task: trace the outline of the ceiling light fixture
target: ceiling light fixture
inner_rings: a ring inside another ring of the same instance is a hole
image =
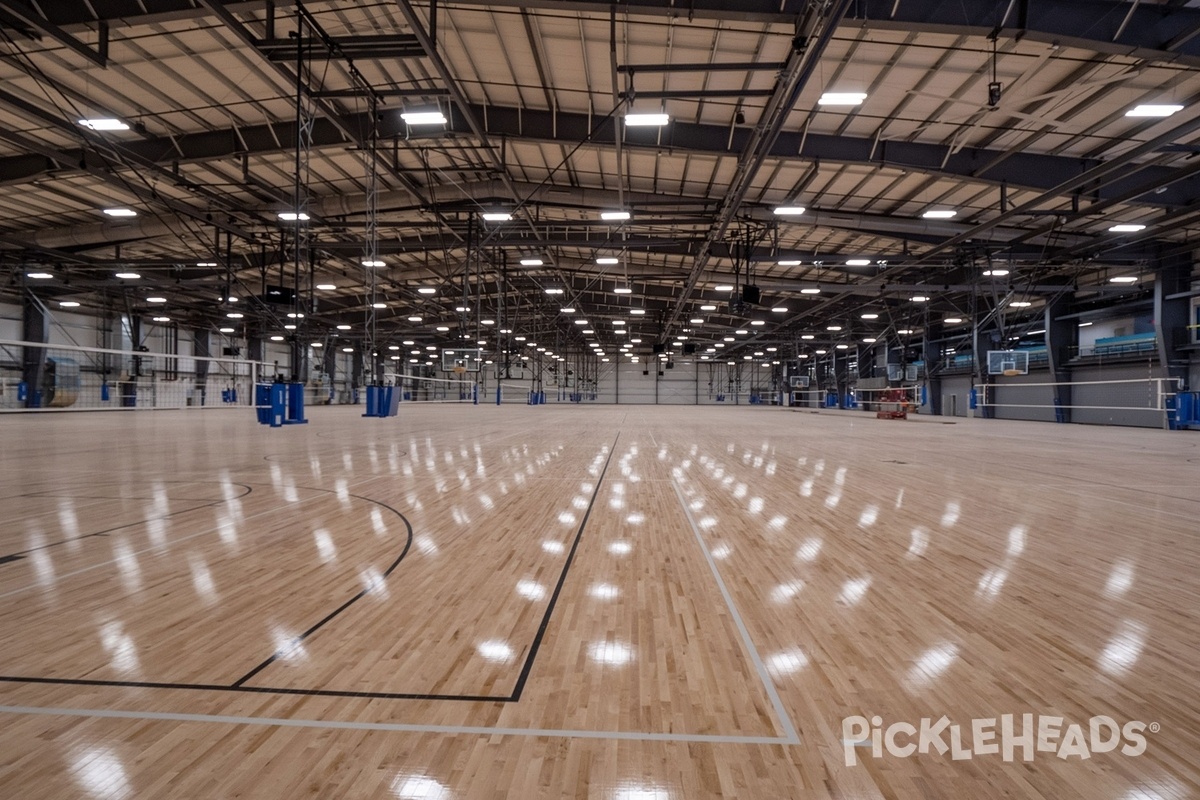
[[[103,213],[112,217],[124,218],[137,216],[137,212],[132,209],[121,207],[103,209]]]
[[[361,263],[363,267],[374,268],[383,267],[387,264],[381,260],[363,260]]]
[[[671,119],[667,113],[627,113],[624,118],[627,127],[661,127],[667,125]]]
[[[1124,284],[1130,284],[1138,282],[1138,277],[1134,276],[1116,276],[1109,279],[1111,283]]]
[[[78,124],[91,130],[98,131],[105,131],[128,130],[130,126],[126,123],[118,119],[112,118],[96,118],[94,119],[79,119]]]
[[[845,262],[846,266],[859,267],[870,266],[871,262],[869,259],[850,259]]]
[[[595,262],[599,265],[615,265],[619,263],[619,259],[615,257],[598,257]]]
[[[131,272],[119,272],[114,274],[117,279],[128,280],[135,280],[141,277],[139,273]]]
[[[401,113],[401,118],[407,125],[443,125],[447,123],[447,119],[443,113],[439,110],[415,110]]]
[[[923,213],[922,217],[926,219],[949,219],[954,217],[958,213],[954,210],[943,210],[931,209]]]
[[[58,306],[65,308],[70,308],[79,307],[81,303],[74,301],[60,301]]]
[[[855,92],[825,92],[820,97],[817,102],[819,106],[854,106],[861,105],[867,97],[867,93]]]
[[[1140,224],[1117,224],[1108,228],[1108,232],[1126,233],[1139,232],[1145,229],[1147,226]]]
[[[523,266],[541,266],[545,263],[541,258],[533,257],[528,257],[520,259],[520,264]]]
[[[630,219],[630,212],[626,211],[606,211],[601,213],[601,219],[604,221],[626,221]]]
[[[801,289],[801,294],[810,295],[815,295],[821,293],[821,289],[818,287],[808,287]]]
[[[315,288],[318,290],[327,291],[335,290],[337,287],[333,284],[317,284]]]
[[[1175,104],[1141,104],[1127,111],[1125,117],[1154,117],[1161,118],[1170,116],[1182,110],[1184,106]]]
[[[417,290],[419,294],[426,295],[432,295],[436,293],[437,289],[433,287],[419,287]]]
[[[773,211],[774,215],[781,216],[796,216],[803,215],[807,209],[802,206],[780,206],[774,208]]]
[[[512,217],[511,213],[502,211],[494,211],[490,212],[484,212],[481,216],[485,221],[494,222],[504,222],[511,221]]]

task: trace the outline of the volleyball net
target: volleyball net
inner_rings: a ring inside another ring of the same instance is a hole
[[[273,366],[238,358],[207,357],[68,345],[42,344],[0,339],[0,411],[55,410],[108,410],[252,407],[254,382],[273,379]]]
[[[1161,427],[1167,424],[1167,416],[1181,385],[1178,378],[1149,377],[1138,379],[1100,380],[1061,382],[1043,382],[1005,381],[975,386],[975,407],[985,410],[985,416],[1002,419]]]

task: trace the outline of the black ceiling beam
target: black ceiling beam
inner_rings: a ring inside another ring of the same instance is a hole
[[[108,47],[108,24],[100,24],[98,46],[94,49],[41,15],[38,11],[25,3],[8,0],[0,0],[0,23],[7,23],[4,27],[16,27],[12,21],[25,25],[65,46],[70,50],[102,68],[107,67]],[[52,3],[42,5],[56,5]]]
[[[1044,191],[1103,163],[1097,160],[1019,152],[1010,155],[999,151],[966,147],[948,156],[946,146],[914,142],[886,141],[825,134],[783,131],[771,151],[772,157],[812,160],[836,164],[864,164]],[[282,121],[269,125],[250,126],[123,143],[123,150],[162,165],[287,152],[279,143],[295,141],[294,122]],[[474,105],[469,108],[491,136],[502,136],[510,140],[575,144],[589,134],[594,119],[587,114]],[[749,131],[737,127],[731,135],[728,126],[697,124],[676,120],[664,131],[661,146],[657,140],[659,132],[626,131],[624,146],[636,149],[663,150],[676,153],[736,156],[742,149]],[[1178,167],[1148,166],[1094,191],[1084,186],[1083,197],[1106,200],[1142,186],[1167,186],[1161,194],[1150,190],[1129,202],[1145,205],[1179,207],[1200,199],[1200,175],[1177,181]],[[346,131],[357,131],[367,121],[354,114],[337,117],[336,122],[324,117],[316,119],[312,135],[314,148],[348,146]],[[0,158],[0,184],[13,184],[44,174],[52,164],[40,156],[23,155]],[[382,111],[381,138],[403,137],[406,131],[398,109]],[[57,163],[59,169],[69,169],[84,158],[80,150],[63,150],[67,160]],[[449,128],[454,133],[472,135],[468,125],[452,113]]]
[[[860,0],[842,22],[841,27],[984,36],[998,33],[1001,38],[1022,38],[1051,45],[1070,46],[1110,55],[1125,55],[1149,61],[1200,66],[1200,9],[1175,4],[1132,4],[1115,0],[1041,0],[1018,3],[1002,0],[966,3],[947,3],[942,0]],[[809,4],[809,0],[690,0],[685,5],[675,0],[622,0],[618,7],[623,14],[687,19],[771,23],[790,27]],[[115,25],[134,26],[203,18],[211,13],[189,0],[155,0],[153,12],[145,13],[143,7],[128,0],[92,0],[88,3],[42,3],[49,22],[63,28],[96,25],[97,18]],[[608,15],[612,3],[600,0],[455,0],[454,5],[601,14]],[[258,12],[268,7],[268,0],[222,3],[233,13]],[[292,7],[292,0],[269,0],[277,8]],[[1014,7],[1025,9],[1020,15]]]
[[[786,62],[697,62],[691,63],[651,64],[624,64],[617,67],[617,72],[626,74],[649,73],[706,72],[731,71],[741,72],[752,71],[781,71],[787,66]]]
[[[373,58],[377,59],[422,57],[424,53],[415,36],[395,34],[391,35],[330,36],[327,42],[317,45],[311,42],[305,42],[304,47],[307,56],[316,60],[324,60],[332,49],[346,59]],[[271,60],[295,63],[297,56],[298,44],[295,38],[258,39],[256,47]]]

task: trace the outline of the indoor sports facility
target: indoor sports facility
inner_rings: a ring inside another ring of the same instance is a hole
[[[793,798],[797,800],[1191,800],[1200,796],[1200,269],[1200,7],[1110,0],[939,3],[928,0],[532,0],[158,0],[0,1],[0,799],[282,798],[674,800]]]

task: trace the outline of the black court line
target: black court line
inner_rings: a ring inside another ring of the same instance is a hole
[[[276,661],[280,654],[275,653],[231,685],[169,682],[55,678],[0,675],[0,682],[82,686],[100,686],[130,688],[151,688],[234,692],[299,696],[402,700],[423,700],[514,703],[519,701],[548,628],[550,620],[565,582],[619,439],[618,433],[606,459],[554,590],[552,594],[513,691],[509,696],[381,692],[260,686],[249,686],[245,683]],[[398,567],[410,550],[413,540],[413,529],[406,517],[395,509],[379,501],[358,495],[349,496],[381,506],[400,517],[406,525],[407,539],[404,550],[383,575],[384,580]],[[370,589],[365,588],[296,638],[297,644],[314,633],[368,593]],[[306,490],[334,493],[333,490],[298,487]]]
[[[119,530],[145,524],[152,521],[164,520],[179,515],[217,506],[228,501],[225,497],[205,502],[200,505],[173,512],[160,516],[140,519],[135,521],[72,538],[60,540],[36,547],[19,551],[0,557],[0,563],[12,557],[21,557],[30,553],[84,540],[93,537],[105,536]],[[47,495],[21,495],[26,496],[53,498],[58,497],[64,497],[78,499],[80,495],[62,494],[49,494]],[[238,483],[231,484],[247,490],[233,499],[240,499],[249,495],[253,490],[249,485]],[[89,498],[103,500],[123,500],[129,498]]]
[[[620,433],[618,432],[596,483],[591,499],[585,512],[557,583],[551,597],[536,635],[509,700],[513,702],[519,701],[531,672],[534,661],[546,634],[551,617],[565,582],[582,536],[612,457],[615,452]]]
[[[406,526],[406,543],[401,553],[382,574],[382,579],[386,580],[399,565],[410,551],[413,541],[413,529],[406,517],[395,509],[381,502],[357,495],[350,494],[349,496],[379,505],[398,515]],[[366,587],[298,636],[293,642],[293,646],[297,646],[364,596],[370,593],[374,587]],[[281,654],[277,651],[232,684],[233,688],[238,688],[277,660]],[[310,487],[296,487],[310,490]]]

